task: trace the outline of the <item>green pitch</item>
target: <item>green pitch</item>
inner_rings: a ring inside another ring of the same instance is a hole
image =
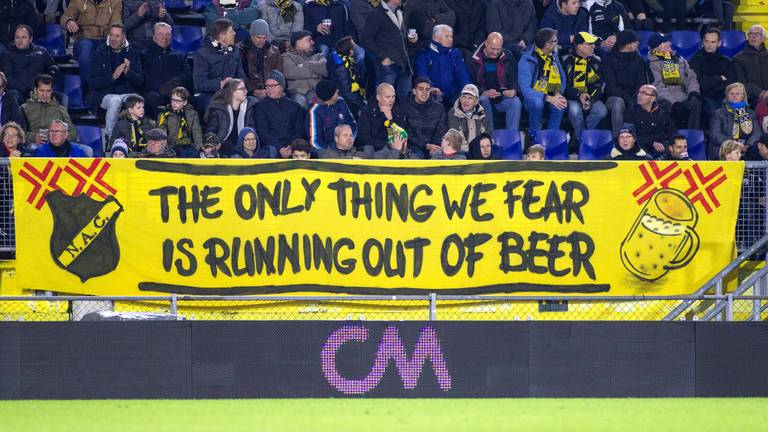
[[[768,399],[412,399],[292,399],[234,400],[110,400],[88,401],[0,401],[0,431],[18,432],[35,431],[119,432],[124,431],[289,431],[312,432],[324,431],[389,432],[416,431],[577,431],[697,431],[768,431]]]

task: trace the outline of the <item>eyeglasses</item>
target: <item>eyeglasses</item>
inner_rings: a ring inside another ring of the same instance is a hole
[[[256,139],[257,138],[244,138],[244,141],[254,141],[255,143]]]
[[[242,91],[246,91],[247,90],[245,86],[240,87],[236,88],[236,90]]]
[[[760,32],[748,32],[748,35],[751,36],[762,36],[764,35]]]
[[[172,98],[171,101],[173,103],[182,103],[186,102],[186,99],[178,99]]]
[[[63,130],[49,130],[49,133],[51,133],[64,134],[68,132],[64,130]]]
[[[20,139],[21,137],[22,136],[17,133],[7,133],[3,136],[6,138],[13,138]]]

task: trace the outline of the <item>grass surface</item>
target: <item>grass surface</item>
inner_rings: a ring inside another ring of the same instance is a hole
[[[596,431],[740,431],[768,431],[768,399],[746,398],[742,399],[376,399],[276,399],[250,400],[122,400],[76,401],[0,401],[0,431],[76,431],[80,432],[143,431],[312,431],[420,431],[558,431],[573,430]]]

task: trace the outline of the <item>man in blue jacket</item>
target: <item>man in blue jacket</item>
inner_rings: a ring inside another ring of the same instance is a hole
[[[66,122],[59,120],[54,120],[49,127],[49,142],[37,148],[34,153],[34,157],[88,157],[80,145],[71,143],[67,138],[69,126]]]
[[[523,104],[529,116],[529,139],[533,139],[541,126],[542,118],[545,108],[548,112],[549,116],[545,129],[559,129],[568,102],[564,96],[566,75],[556,53],[556,49],[558,42],[556,30],[549,28],[542,28],[536,33],[533,46],[529,49],[523,52],[518,64],[518,86],[523,96]]]
[[[415,62],[415,73],[417,77],[429,78],[433,85],[432,90],[434,95],[448,107],[452,106],[461,89],[467,84],[471,83],[461,51],[453,46],[453,31],[450,26],[441,24],[433,27],[432,40],[429,46],[420,51]]]
[[[553,28],[558,30],[558,39],[561,52],[567,52],[571,45],[575,35],[579,32],[588,30],[588,14],[586,9],[582,8],[579,0],[558,0],[551,2],[545,13],[540,24],[540,28]]]
[[[356,135],[357,129],[357,123],[353,117],[344,99],[340,97],[338,88],[334,82],[329,80],[321,80],[316,85],[315,92],[319,101],[311,106],[308,113],[307,124],[309,144],[318,149],[326,149],[330,145],[334,143],[334,132],[337,126],[345,124],[350,126],[354,135]]]

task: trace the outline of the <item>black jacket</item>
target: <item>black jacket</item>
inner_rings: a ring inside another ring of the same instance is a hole
[[[593,101],[602,100],[604,82],[601,58],[595,55],[587,58],[587,70],[592,72],[595,77],[594,81],[586,83],[587,92]],[[567,82],[565,95],[567,99],[573,100],[577,100],[582,92],[578,90],[574,87],[575,71],[575,66],[576,54],[568,54],[562,60],[562,65],[566,72],[566,76]]]
[[[90,73],[91,98],[91,106],[99,107],[104,94],[118,94],[139,93],[143,83],[143,70],[139,51],[129,45],[120,51],[115,51],[105,43],[97,46],[94,52],[92,66]],[[120,75],[115,81],[112,76],[114,70],[127,58],[130,62],[130,67],[127,73]]]
[[[402,29],[399,29],[390,18],[382,6],[367,15],[366,24],[361,36],[362,45],[380,62],[388,58],[395,64],[410,72],[412,70],[408,57],[406,33],[408,32],[405,23]]]
[[[14,97],[8,97],[7,92],[3,92],[0,96],[0,124],[5,124],[11,121],[15,122],[21,126],[23,130],[27,129],[26,119]]]
[[[487,32],[498,32],[503,35],[505,48],[517,43],[521,40],[524,40],[527,46],[531,45],[538,27],[537,18],[533,4],[530,0],[490,0],[486,13],[486,28]]]
[[[0,43],[7,46],[10,42],[14,40],[16,27],[21,24],[26,24],[33,28],[36,28],[40,17],[35,8],[33,1],[29,0],[4,0],[0,2]]]
[[[282,147],[289,145],[294,139],[300,138],[304,138],[306,134],[305,127],[305,113],[297,102],[296,102],[284,96],[276,100],[267,97],[258,103],[255,108],[256,126],[258,137],[262,146],[268,145],[273,147],[278,150]]]
[[[624,99],[626,106],[631,106],[635,101],[636,92],[642,85],[649,84],[653,82],[647,63],[637,52],[621,52],[614,50],[609,53],[603,61],[603,75],[605,82],[605,91],[606,97],[616,96]]]
[[[16,90],[20,92],[22,97],[26,98],[34,86],[34,81],[37,76],[41,74],[48,74],[53,76],[57,73],[59,69],[55,62],[44,47],[33,45],[24,50],[18,49],[14,44],[10,44],[2,59],[2,64],[0,68],[4,73],[8,82],[8,88]]]
[[[702,49],[693,56],[689,62],[690,67],[695,71],[700,87],[701,96],[721,99],[724,97],[725,88],[735,81],[735,72],[729,59],[718,52],[713,53],[709,53]],[[724,81],[722,77],[726,78]]]
[[[482,43],[486,35],[486,11],[488,4],[488,0],[445,0],[447,5],[455,12],[456,18],[454,29],[454,46],[460,48],[470,51]]]
[[[453,28],[456,21],[456,16],[455,11],[450,8],[444,0],[418,0],[414,1],[403,2],[405,11],[404,16],[407,27],[416,29],[418,35],[418,39],[414,51],[428,46],[431,40],[433,27],[439,24],[446,24]]]
[[[203,43],[202,47],[198,50],[194,57],[193,66],[193,71],[194,91],[198,93],[212,94],[221,88],[221,81],[226,77],[242,79],[246,78],[243,68],[241,58],[240,48],[235,45],[231,47],[231,50],[215,48],[212,44],[212,40],[208,37]]]
[[[377,151],[387,147],[387,143],[388,135],[387,128],[384,124],[386,120],[385,116],[380,110],[378,104],[374,102],[363,108],[358,123],[358,134],[355,144],[358,149],[362,149],[367,145],[372,147]],[[408,132],[410,142],[410,129],[403,111],[397,104],[392,109],[393,116],[392,121]]]
[[[513,89],[517,90],[517,73],[518,59],[510,50],[503,49],[497,60],[496,69],[496,79],[499,85],[494,87],[488,83],[484,72],[484,65],[486,58],[484,51],[484,41],[465,62],[471,80],[478,88],[480,93],[490,89],[501,90],[502,88],[507,89]]]
[[[142,65],[145,74],[144,91],[158,91],[162,94],[167,95],[174,87],[183,86],[189,88],[192,83],[191,76],[191,72],[184,53],[170,49],[164,49],[152,42],[149,47],[142,53]]]
[[[408,140],[409,145],[413,148],[419,148],[424,154],[428,154],[425,144],[430,143],[440,145],[443,136],[447,130],[446,117],[445,109],[443,105],[431,99],[426,104],[418,104],[415,100],[414,96],[410,95],[409,100],[403,105],[406,120],[409,126],[408,131],[409,135]]]
[[[619,3],[618,1],[614,0],[609,5],[605,6],[595,2],[591,7],[589,11],[589,27],[592,34],[604,39],[619,32],[619,24],[622,23],[625,29],[631,28],[628,14],[623,4]]]
[[[240,130],[238,123],[238,118],[234,117],[234,112],[228,103],[221,101],[217,101],[215,97],[209,105],[204,119],[206,124],[204,131],[205,133],[214,132],[221,141],[222,145],[220,152],[223,155],[231,155],[236,147]],[[243,127],[254,127],[256,123],[256,106],[259,102],[256,98],[249,96],[246,100],[244,113],[237,113],[244,115]]]
[[[756,49],[748,44],[745,48],[734,56],[733,61],[735,68],[737,80],[746,86],[750,100],[755,101],[761,90],[768,90],[768,51],[765,44],[760,45],[760,49]]]
[[[672,119],[671,114],[660,105],[656,104],[649,113],[636,104],[632,104],[624,113],[624,121],[634,125],[637,133],[637,141],[641,148],[655,159],[661,156],[664,152],[657,152],[653,147],[653,142],[659,142],[667,146],[671,143],[672,139],[677,132],[677,129]]]

